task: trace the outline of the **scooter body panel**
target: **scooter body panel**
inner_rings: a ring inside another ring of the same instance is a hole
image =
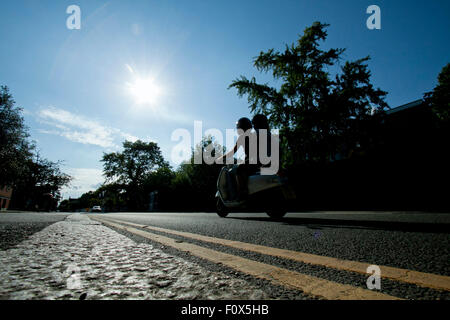
[[[276,190],[280,191],[284,194],[286,194],[285,189],[288,189],[286,179],[276,175],[258,175],[260,174],[253,175],[248,178],[248,198],[242,201],[237,201],[236,199],[237,193],[235,179],[236,170],[237,166],[230,167],[224,167],[218,177],[216,197],[221,199],[224,205],[229,208],[232,209],[251,207],[253,203],[259,203],[263,200],[268,200],[266,197],[267,193],[272,190],[277,191]]]
[[[284,183],[281,177],[274,175],[253,175],[248,178],[248,191],[249,195],[250,195],[266,190],[282,186]]]

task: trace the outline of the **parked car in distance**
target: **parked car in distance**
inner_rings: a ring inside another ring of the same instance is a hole
[[[93,206],[91,210],[91,212],[102,212],[102,210],[100,206]]]

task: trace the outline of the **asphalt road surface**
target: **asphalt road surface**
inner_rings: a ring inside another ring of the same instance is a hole
[[[372,291],[403,299],[449,299],[450,277],[450,213],[392,212],[309,212],[305,213],[289,213],[283,220],[273,221],[264,214],[250,213],[235,213],[224,219],[212,213],[117,213],[93,215],[94,219],[116,223],[109,226],[137,241],[159,244],[162,250],[178,255],[214,270],[229,271],[248,280],[274,291],[282,288],[297,289],[304,297],[346,298],[335,291],[343,290],[339,285],[356,287],[368,291],[368,279],[374,271],[367,272],[367,267],[374,265],[380,269],[380,289],[373,287],[377,282],[372,278]],[[277,278],[258,273],[266,266],[276,267],[269,272],[285,275]],[[319,287],[328,288],[329,293],[323,296],[320,290],[308,287],[310,282],[316,282]],[[299,297],[292,290],[278,294],[287,299]],[[228,263],[234,257],[244,258],[244,262]],[[189,248],[185,244],[192,244],[201,248]],[[215,252],[233,255],[223,257]],[[202,247],[213,251],[202,252]],[[252,266],[252,261],[262,263]],[[298,285],[291,285],[297,281]]]
[[[69,214],[63,213],[42,213],[20,212],[0,212],[0,250],[5,250],[17,244],[26,239],[31,235],[43,229],[56,222],[64,220]]]
[[[68,298],[83,295],[85,287],[74,293],[66,288],[51,291],[49,285],[42,281],[55,261],[64,256],[67,261],[59,264],[60,272],[62,264],[76,262],[81,275],[90,281],[88,297],[105,298],[177,298],[256,299],[405,299],[450,300],[450,213],[396,212],[307,212],[303,213],[288,213],[284,219],[275,221],[261,213],[234,213],[225,218],[219,218],[215,213],[117,213],[95,214],[35,213],[0,213],[0,257],[3,262],[1,296],[7,299],[24,298]],[[172,276],[163,273],[162,280],[149,286],[146,273],[141,273],[151,262],[153,271],[168,269]],[[22,269],[29,265],[34,266],[33,275]],[[127,281],[114,278],[116,274],[128,275]],[[203,285],[202,290],[191,281]],[[99,273],[95,271],[91,266],[98,266]],[[216,291],[210,291],[220,282]],[[177,284],[180,280],[185,282],[181,286]],[[36,291],[36,282],[41,289]]]

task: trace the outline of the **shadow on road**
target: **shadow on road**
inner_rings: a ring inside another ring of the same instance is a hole
[[[450,224],[446,223],[428,223],[406,222],[380,221],[357,220],[318,218],[291,218],[289,217],[275,220],[275,219],[260,217],[232,217],[232,216],[227,219],[247,220],[252,221],[260,221],[276,223],[281,223],[285,225],[294,225],[303,226],[311,229],[334,228],[364,229],[394,231],[409,232],[440,233],[450,234]]]

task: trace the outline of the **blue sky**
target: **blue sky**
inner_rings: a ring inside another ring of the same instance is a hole
[[[232,129],[238,117],[249,116],[247,100],[238,98],[235,91],[226,88],[239,75],[256,76],[259,81],[270,81],[266,75],[256,73],[251,60],[261,52],[270,48],[283,49],[285,44],[294,42],[306,27],[317,21],[331,24],[325,48],[334,47],[347,48],[344,60],[353,60],[370,55],[372,59],[369,64],[374,85],[388,92],[387,102],[393,107],[418,99],[435,86],[438,72],[449,61],[450,0],[419,1],[307,0],[286,1],[246,0],[133,1],[61,0],[3,0],[1,4],[0,16],[1,62],[0,84],[9,86],[17,104],[24,108],[26,123],[43,156],[55,161],[64,160],[63,170],[73,175],[76,179],[62,195],[75,197],[86,191],[95,189],[102,181],[100,160],[104,152],[118,151],[124,139],[152,140],[159,144],[167,161],[176,142],[171,141],[171,133],[179,127],[193,131],[194,120],[203,120],[203,128]],[[137,80],[151,78],[159,95],[151,104],[143,104],[131,91]],[[81,30],[66,29],[66,7],[74,4],[81,8]],[[381,30],[368,30],[366,8],[374,4],[381,8]]]

